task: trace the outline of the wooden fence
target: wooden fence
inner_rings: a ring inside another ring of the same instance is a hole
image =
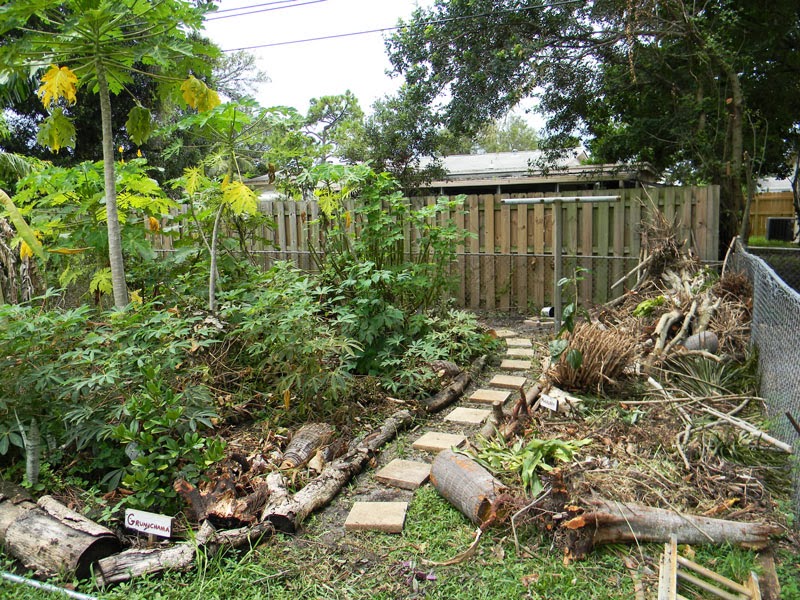
[[[765,237],[767,230],[767,219],[770,217],[794,217],[793,197],[792,192],[775,192],[769,193],[756,194],[753,199],[753,204],[751,208],[750,221],[751,230],[749,235]]]
[[[577,265],[588,269],[579,291],[582,302],[604,303],[624,290],[622,285],[612,290],[611,286],[638,263],[641,249],[640,223],[651,219],[656,209],[677,225],[680,237],[690,242],[700,259],[714,261],[718,259],[719,186],[704,187],[671,187],[590,192],[577,192],[584,202],[561,202],[562,273],[569,276]],[[471,235],[457,250],[457,259],[451,270],[458,284],[454,293],[457,305],[475,309],[533,312],[554,302],[554,203],[504,205],[502,200],[512,198],[551,198],[557,194],[490,194],[467,196],[462,209],[439,215],[443,224],[451,219]],[[315,201],[262,201],[259,208],[276,221],[276,228],[262,228],[261,235],[267,243],[251,250],[265,269],[278,260],[291,260],[304,269],[314,269],[308,242],[320,239],[319,210]],[[590,196],[619,195],[617,200],[586,203]],[[416,205],[435,204],[436,196],[413,199]],[[415,234],[408,231],[407,249]]]

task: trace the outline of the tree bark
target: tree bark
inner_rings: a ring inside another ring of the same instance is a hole
[[[443,450],[435,458],[431,468],[430,480],[437,491],[475,524],[483,526],[493,515],[493,510],[499,495],[508,489],[488,471],[476,462],[468,457],[449,450]]]
[[[278,504],[269,501],[260,520],[269,522],[279,531],[287,533],[295,533],[299,524],[312,512],[328,504],[351,478],[361,472],[381,447],[412,422],[413,416],[409,411],[403,410],[395,413],[377,430],[371,433],[359,443],[354,444],[344,456],[327,465],[320,474],[289,499],[288,494],[284,501]],[[284,484],[273,479],[270,483],[271,489],[281,489]]]
[[[633,542],[668,542],[671,535],[676,535],[679,544],[733,543],[756,549],[766,547],[770,536],[782,532],[779,528],[763,523],[740,522],[679,513],[674,511],[632,503],[623,503],[597,498],[581,500],[581,504],[587,511],[562,523],[562,527],[580,534],[588,534],[592,545],[606,543]],[[581,556],[585,547],[575,554]],[[572,541],[571,547],[577,545]]]
[[[333,430],[332,426],[326,423],[308,423],[299,429],[294,435],[284,451],[281,469],[295,468],[303,465],[309,461],[317,450],[328,442],[333,434]]]
[[[423,406],[426,413],[431,414],[438,412],[450,405],[460,398],[473,377],[477,376],[484,368],[488,357],[484,355],[479,358],[474,362],[469,371],[466,371],[457,376],[452,383],[435,395],[423,401]]]
[[[0,490],[0,543],[8,553],[17,558],[27,567],[44,576],[70,574],[83,579],[90,575],[92,565],[119,550],[120,543],[111,531],[89,520],[46,495],[37,505],[30,500],[22,489],[6,484]]]
[[[112,113],[109,88],[103,63],[98,60],[96,67],[101,113],[102,141],[105,195],[109,254],[109,262],[111,267],[114,304],[116,308],[124,308],[128,302],[128,296],[125,278],[124,264],[117,204],[117,196],[115,178],[115,168],[114,145],[112,125]]]

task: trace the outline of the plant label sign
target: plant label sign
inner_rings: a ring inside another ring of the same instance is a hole
[[[553,397],[546,394],[541,394],[539,398],[540,400],[540,406],[547,408],[552,411],[558,411],[559,402],[558,398]]]
[[[125,518],[125,524],[128,528],[148,534],[167,538],[171,537],[172,517],[167,516],[134,509],[126,509]]]

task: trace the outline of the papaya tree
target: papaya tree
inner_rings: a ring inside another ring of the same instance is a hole
[[[73,144],[77,134],[65,110],[77,101],[77,91],[82,90],[98,95],[101,115],[105,202],[109,257],[115,306],[122,307],[128,302],[117,204],[111,98],[129,90],[134,73],[165,83],[176,82],[171,76],[181,61],[208,50],[189,36],[200,29],[206,4],[198,6],[184,0],[29,0],[25,2],[11,2],[0,6],[0,81],[49,68],[41,79],[39,95],[50,115],[40,125],[38,141],[55,151]],[[191,75],[181,84],[184,99],[191,108],[205,110],[219,103],[217,95],[200,80]],[[138,104],[128,112],[126,127],[130,138],[137,146],[148,138],[153,128],[153,117],[148,109]],[[160,86],[163,94],[168,88]]]

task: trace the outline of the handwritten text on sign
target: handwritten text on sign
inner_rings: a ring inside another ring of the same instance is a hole
[[[169,538],[171,535],[172,517],[167,516],[134,509],[127,509],[125,515],[125,523],[127,527],[144,533],[156,535]]]

